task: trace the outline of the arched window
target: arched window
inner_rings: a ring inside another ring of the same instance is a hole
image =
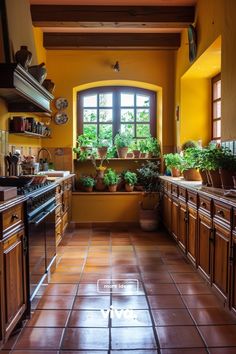
[[[110,87],[103,87],[95,88],[79,92],[77,97],[78,117],[78,135],[85,133],[95,140],[97,136],[104,139],[113,139],[118,132],[128,132],[136,139],[144,139],[151,134],[152,136],[156,137],[156,93],[153,91],[132,87],[127,87],[114,86]]]

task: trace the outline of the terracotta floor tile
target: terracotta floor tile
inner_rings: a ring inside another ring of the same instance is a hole
[[[99,293],[97,287],[97,283],[80,283],[78,289],[77,294],[78,296],[91,295],[105,295],[101,293]]]
[[[97,351],[91,350],[93,351],[88,350],[84,351],[76,351],[72,350],[74,351],[68,350],[70,351],[64,350],[59,352],[61,353],[59,354],[108,354],[108,352],[106,351]]]
[[[74,304],[73,309],[82,309],[93,310],[108,309],[110,306],[110,296],[77,296]]]
[[[142,277],[145,282],[151,281],[159,283],[173,283],[173,279],[171,277],[168,272],[163,271],[161,272],[160,271],[156,272],[142,273]]]
[[[152,309],[165,309],[170,308],[174,309],[181,308],[185,308],[185,306],[181,298],[181,296],[177,295],[154,295],[152,296],[148,296],[149,302]]]
[[[25,328],[22,333],[17,342],[14,348],[14,349],[29,350],[35,349],[40,350],[55,350],[60,348],[61,339],[63,334],[64,330],[63,328]]]
[[[183,295],[182,298],[184,302],[188,308],[212,308],[216,307],[223,306],[223,304],[215,295],[209,294],[203,294],[205,295],[199,294],[201,295]]]
[[[191,308],[189,310],[193,318],[197,324],[198,325],[221,325],[226,324],[224,325],[231,324],[236,324],[236,317],[232,315],[233,314],[228,311],[221,308]]]
[[[109,330],[105,328],[66,328],[62,344],[62,349],[77,350],[75,349],[90,350],[105,350],[109,348]]]
[[[136,327],[128,328],[130,327],[127,327],[123,328],[112,328],[111,331],[111,343],[112,349],[152,349],[156,348],[156,343],[153,331],[153,329],[149,327]]]
[[[190,348],[188,349],[183,348],[179,349],[163,349],[161,350],[161,354],[208,354],[208,351],[206,349],[202,348]]]
[[[179,293],[175,285],[176,284],[170,284],[156,283],[151,283],[145,282],[145,288],[148,295],[176,295],[174,294],[178,295]]]
[[[180,293],[184,295],[204,294],[212,294],[212,290],[210,288],[207,284],[202,282],[203,283],[182,284],[176,284],[177,287]]]
[[[68,310],[62,310],[56,309],[58,310],[35,310],[33,314],[31,319],[26,323],[27,327],[65,327],[70,313]]]
[[[204,344],[197,330],[194,326],[168,326],[164,327],[156,327],[156,329],[158,336],[161,348],[197,348],[204,347]]]
[[[167,270],[172,273],[179,273],[192,272],[196,273],[196,271],[192,265],[186,264],[177,264],[173,265],[164,265],[166,266],[166,270]]]
[[[200,326],[198,327],[202,335],[205,340],[208,347],[219,347],[236,346],[236,325],[220,325],[218,326]]]
[[[68,327],[108,327],[108,322],[109,316],[105,319],[101,311],[85,310],[77,310],[71,312],[70,318],[68,323]]]
[[[202,279],[199,274],[195,273],[173,273],[172,271],[171,275],[175,283],[189,283],[198,282],[202,282]]]
[[[118,318],[115,316],[113,316],[112,321],[112,327],[133,327],[140,326],[138,327],[152,326],[151,317],[150,319],[149,311],[147,310],[132,310],[134,311],[128,313],[124,312],[122,313],[125,314]]]
[[[48,285],[47,286],[44,295],[76,295],[77,290],[78,286],[77,284],[50,284]]]
[[[189,314],[187,310],[183,309],[162,309],[160,310],[152,310],[152,311],[156,326],[167,326],[188,325],[194,325],[194,323]]]
[[[183,257],[171,258],[162,257],[162,260],[164,264],[169,265],[184,265],[189,264],[189,261]]]
[[[81,277],[81,273],[55,273],[51,276],[50,281],[50,283],[70,283],[75,284],[79,282]]]
[[[148,309],[148,305],[145,296],[139,295],[141,296],[117,296],[113,295],[112,298],[112,304],[114,308],[119,309]]]
[[[118,351],[114,350],[110,351],[111,354],[155,354],[159,353],[155,350],[149,350],[151,349],[147,350],[144,349],[140,350],[116,350]]]
[[[116,265],[112,267],[112,273],[114,274],[119,273],[117,274],[122,273],[138,273],[139,271],[138,266],[134,265]]]
[[[53,351],[55,350],[51,351],[52,350],[48,351],[42,350],[44,351],[40,350],[15,350],[11,351],[11,353],[18,354],[59,354],[59,351]],[[5,350],[4,353],[6,354]],[[1,354],[1,350],[0,352]]]
[[[72,305],[75,297],[73,296],[65,296],[59,295],[61,296],[54,295],[50,295],[52,296],[43,296],[40,300],[38,304],[37,309],[45,309],[43,310],[49,309],[53,310],[54,309],[59,309],[57,310],[65,309],[65,310],[73,308],[72,307]]]
[[[81,280],[80,278],[80,283],[89,283],[96,282],[100,279],[104,279],[105,278],[110,279],[109,273],[107,276],[107,274],[99,273],[82,273]]]
[[[86,273],[97,273],[110,274],[111,272],[111,268],[107,266],[90,265],[86,265],[84,268],[83,272]]]
[[[236,347],[233,347],[229,348],[231,347],[226,348],[228,347],[222,348],[223,347],[219,348],[208,348],[210,354],[235,354],[236,352]]]

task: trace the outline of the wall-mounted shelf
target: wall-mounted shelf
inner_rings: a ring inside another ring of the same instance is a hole
[[[51,138],[51,136],[47,136],[40,134],[35,133],[26,131],[22,132],[11,132],[10,130],[9,134],[12,134],[20,136],[25,136],[35,138]]]
[[[129,158],[107,158],[108,161],[148,161],[146,160],[157,161],[161,159],[159,158],[137,158],[131,157]],[[85,160],[74,159],[75,162],[82,162],[93,161],[89,158]],[[97,161],[98,161],[102,160],[99,158],[94,159]]]
[[[19,64],[8,64],[2,63],[0,66],[0,95],[7,103],[9,112],[27,112],[36,113],[40,115],[51,115],[50,104],[54,97],[51,93],[46,90],[40,83]]]

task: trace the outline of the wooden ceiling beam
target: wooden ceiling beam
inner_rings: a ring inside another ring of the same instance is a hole
[[[146,34],[140,33],[128,33],[130,34],[122,33],[44,33],[43,41],[45,49],[113,49],[111,48],[120,49],[165,49],[178,49],[180,45],[180,33],[150,33]]]
[[[151,27],[155,28],[160,27],[168,28],[173,27],[183,28],[194,22],[195,6],[103,6],[57,5],[31,5],[31,15],[34,26],[43,27],[91,27],[95,28],[102,27],[110,27],[119,28],[126,27],[130,28]]]

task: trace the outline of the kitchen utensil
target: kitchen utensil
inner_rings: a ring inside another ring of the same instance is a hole
[[[18,156],[14,154],[13,156],[12,154],[11,161],[12,169],[12,173],[15,177],[16,176],[19,174],[18,171],[18,166],[19,158]]]
[[[30,185],[32,182],[34,177],[32,176],[22,176],[18,177],[14,176],[9,176],[11,177],[0,177],[0,186],[10,186],[21,187]]]

